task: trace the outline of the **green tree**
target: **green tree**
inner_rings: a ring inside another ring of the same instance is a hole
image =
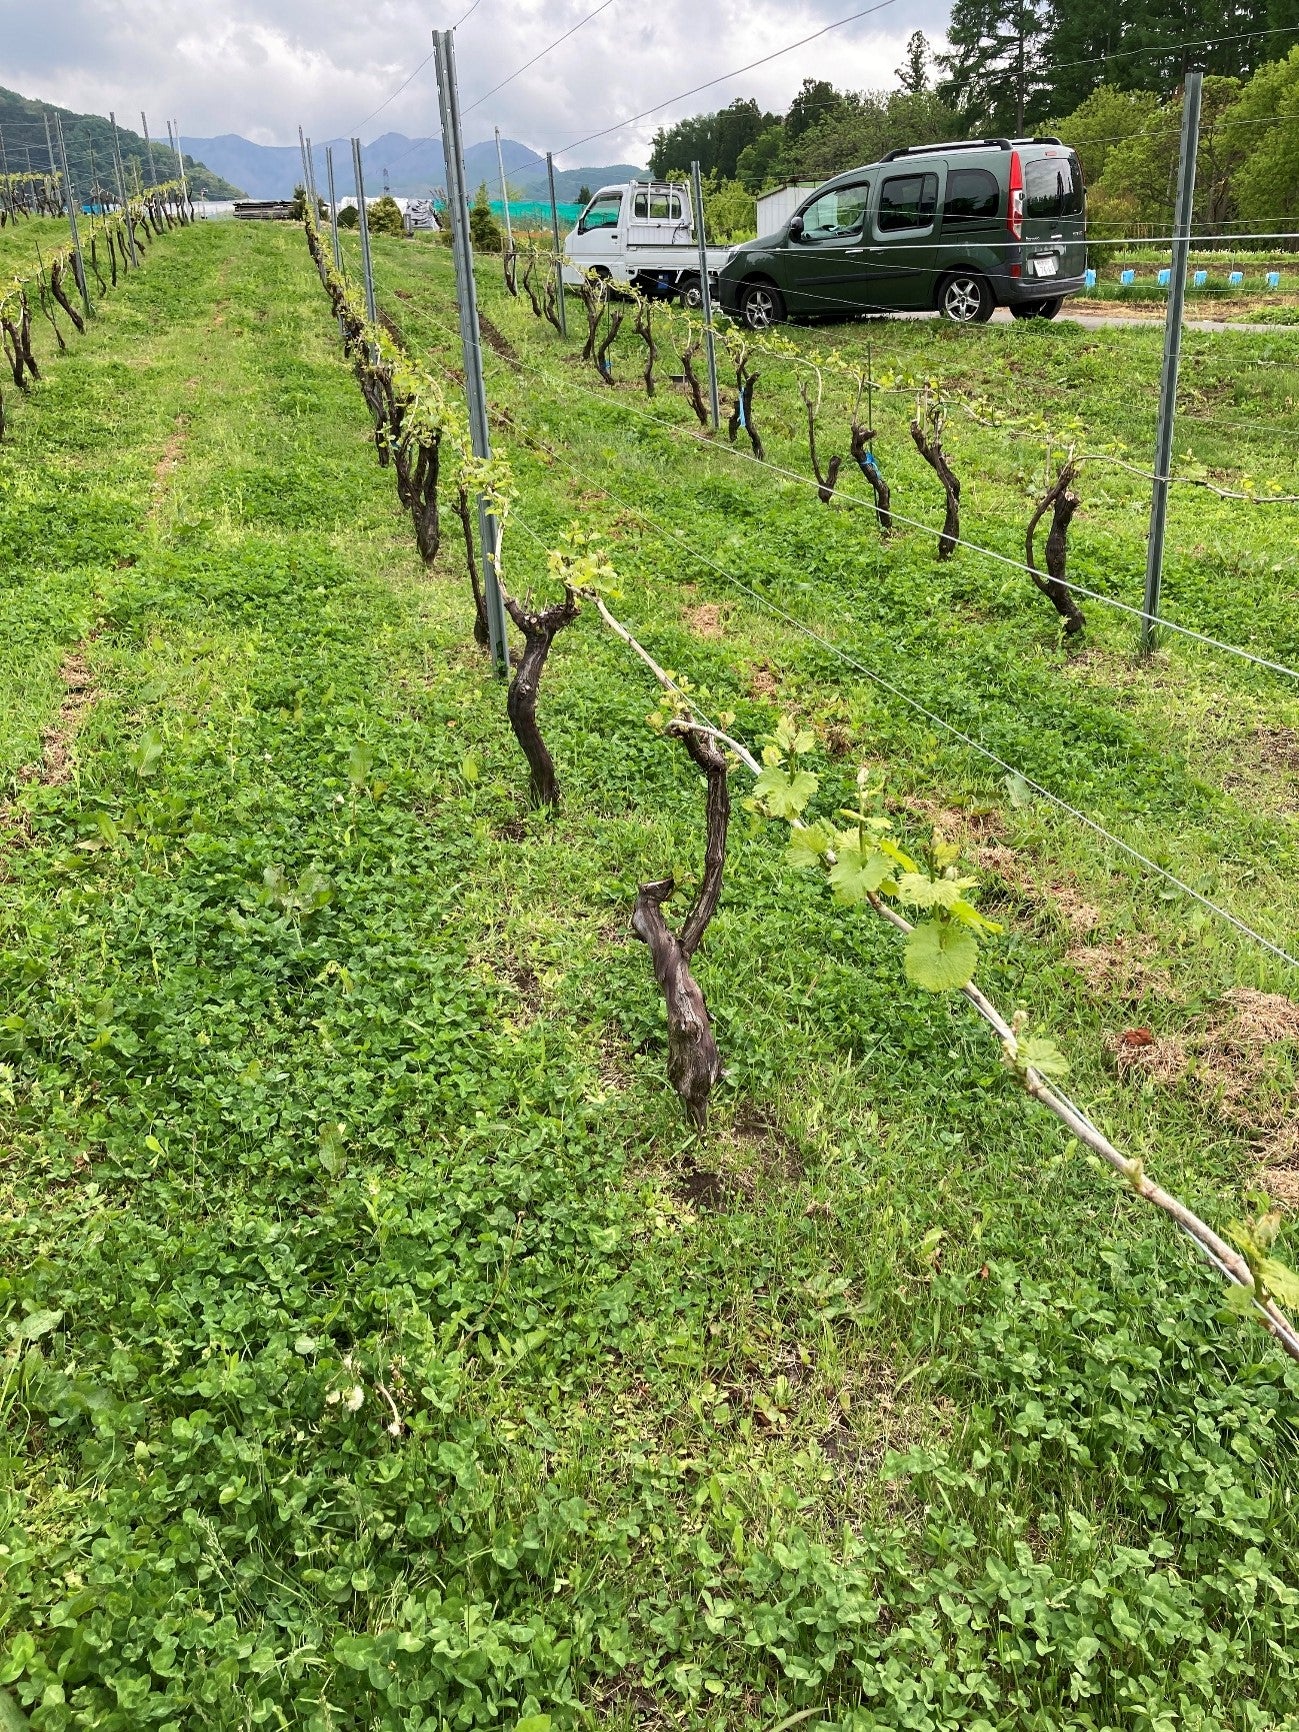
[[[1242,155],[1231,178],[1236,214],[1254,228],[1294,228],[1299,221],[1299,46],[1294,47],[1285,59],[1259,69],[1244,87],[1239,100],[1223,118],[1223,127],[1235,133]]]
[[[1182,99],[1156,105],[1142,126],[1110,145],[1102,174],[1091,190],[1090,203],[1092,220],[1104,230],[1130,232],[1133,224],[1167,232],[1173,217],[1181,133]],[[1233,180],[1243,158],[1248,130],[1232,124],[1241,86],[1238,79],[1212,75],[1204,80],[1193,220],[1199,227],[1212,229],[1228,222],[1233,215]]]
[[[932,56],[929,41],[922,31],[916,29],[908,40],[903,65],[894,70],[903,91],[909,94],[918,94],[927,90],[929,85],[928,69]]]
[[[855,107],[814,128],[793,146],[787,147],[786,166],[792,179],[819,181],[858,165],[879,160],[889,149],[934,143],[961,135],[960,119],[934,90],[915,93],[896,91],[885,93],[862,93]]]
[[[1160,100],[1153,92],[1118,89],[1104,83],[1097,87],[1073,112],[1062,119],[1047,121],[1046,130],[1059,136],[1078,153],[1087,186],[1092,189],[1103,177],[1111,152],[1126,139],[1145,132],[1159,112]]]
[[[851,99],[839,92],[828,80],[805,78],[799,91],[791,103],[784,122],[785,138],[789,144],[795,143],[810,130],[831,120],[843,111]]]
[[[726,244],[756,237],[756,208],[754,196],[739,180],[713,177],[703,186],[706,232],[710,244]]]
[[[476,251],[495,253],[502,251],[502,231],[491,209],[486,183],[482,182],[479,186],[470,210],[470,234],[472,246]]]
[[[584,184],[578,189],[577,198],[578,204],[585,205],[590,202],[592,195],[591,188]]]
[[[1022,134],[1029,118],[1039,117],[1049,105],[1043,66],[1043,50],[1048,18],[1044,0],[955,0],[947,33],[950,50],[937,60],[945,75],[938,91],[975,131],[988,131],[995,135]]]
[[[785,134],[783,125],[776,124],[764,130],[740,155],[737,165],[737,177],[748,191],[755,194],[781,183],[784,178],[783,157]]]
[[[688,173],[694,160],[698,160],[704,176],[719,174],[727,179],[735,177],[740,155],[765,129],[777,122],[778,117],[761,111],[754,99],[738,99],[725,109],[688,118],[667,129],[660,128],[654,136],[649,159],[650,170],[656,178],[668,178],[673,172]]]
[[[367,203],[367,223],[371,234],[403,236],[404,226],[401,209],[390,194],[386,194],[372,204]]]

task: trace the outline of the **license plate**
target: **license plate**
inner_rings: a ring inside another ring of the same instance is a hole
[[[1029,262],[1031,273],[1038,277],[1048,277],[1056,275],[1058,271],[1058,257],[1054,256],[1033,258]]]

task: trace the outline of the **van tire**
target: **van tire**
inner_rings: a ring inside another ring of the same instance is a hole
[[[981,274],[972,270],[957,270],[946,275],[940,284],[937,299],[938,310],[945,319],[958,324],[984,324],[991,318],[995,303],[991,287]]]
[[[773,284],[765,280],[756,280],[743,286],[740,297],[740,319],[749,330],[762,331],[784,321],[786,314],[784,303],[779,291]]]

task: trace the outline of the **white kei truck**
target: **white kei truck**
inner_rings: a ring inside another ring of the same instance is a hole
[[[659,181],[645,181],[600,187],[564,241],[563,281],[570,286],[580,285],[587,270],[656,298],[677,299],[694,308],[701,303],[699,262],[689,189],[684,185]],[[730,256],[731,247],[715,247],[705,250],[710,286],[715,285],[717,272]]]

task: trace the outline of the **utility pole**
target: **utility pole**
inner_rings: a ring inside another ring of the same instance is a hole
[[[454,57],[454,30],[433,32],[442,138],[447,177],[447,204],[451,230],[471,440],[475,456],[483,461],[491,457],[490,436],[464,178],[464,156]],[[509,673],[508,633],[499,575],[500,527],[487,498],[480,491],[477,503],[490,653],[496,673],[503,678]]]
[[[75,199],[69,171],[64,137],[60,118],[56,115],[56,128],[68,206],[68,214],[73,247],[75,272],[87,318],[91,316],[91,307],[75,212]]]
[[[378,323],[374,286],[368,217],[364,188],[361,141],[355,137],[351,140],[353,156],[354,175],[358,204],[360,237],[368,322],[374,327]]]
[[[557,288],[556,298],[561,334],[567,336],[567,329],[563,265],[560,243],[553,159],[552,153],[548,151],[546,157],[551,213],[552,236]]]
[[[150,178],[150,185],[155,188],[158,184],[156,166],[152,153],[152,147],[145,114],[142,110],[141,113],[142,127]]]
[[[503,166],[503,161],[500,130],[498,126],[494,129],[504,218],[506,231],[507,251],[513,252],[513,246],[508,187]]]
[[[709,376],[711,418],[713,430],[718,431],[720,420],[720,408],[715,343],[712,314],[711,289],[709,279],[700,163],[696,159],[691,166],[695,227],[698,254],[701,306],[705,335],[706,358]]]
[[[1188,71],[1184,86],[1179,171],[1157,432],[1141,637],[1141,650],[1147,655],[1156,647],[1161,595],[1163,559],[1170,470],[1172,460],[1180,354],[1192,216],[1203,79],[1202,70]]]
[[[138,265],[138,260],[132,219],[128,204],[124,169],[120,149],[120,141],[114,112],[110,111],[110,121],[112,129],[115,165],[121,208],[126,222],[128,241],[128,246],[133,267]]]

